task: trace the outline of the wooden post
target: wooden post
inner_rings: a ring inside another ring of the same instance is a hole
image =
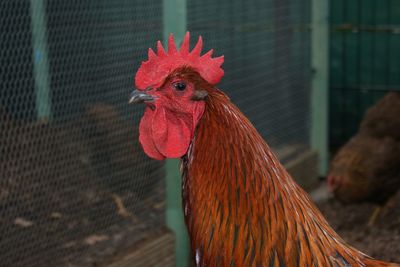
[[[312,82],[311,105],[311,147],[319,153],[319,175],[324,176],[326,175],[328,164],[328,87],[329,41],[329,0],[312,0],[312,35],[311,46],[312,50],[311,54],[312,58],[311,61],[313,73]]]
[[[37,118],[46,120],[51,118],[51,104],[50,87],[49,74],[48,51],[47,43],[46,24],[46,13],[44,0],[30,0],[31,14],[32,39],[33,49],[32,55],[33,57],[33,64],[35,85],[36,105]]]
[[[182,206],[181,179],[181,175],[179,169],[179,160],[175,159],[169,159],[166,163],[166,169],[167,173],[166,177],[167,181],[167,224],[170,229],[174,231],[176,240],[175,248],[176,258],[176,267],[189,267],[189,241],[185,226]],[[163,19],[164,47],[166,47],[168,35],[173,32],[176,45],[179,45],[183,39],[186,29],[186,0],[163,0]]]

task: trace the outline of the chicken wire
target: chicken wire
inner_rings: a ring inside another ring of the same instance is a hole
[[[393,91],[400,91],[400,1],[392,0],[372,0],[364,1],[360,0],[354,1],[338,0],[330,2],[330,83],[329,87],[330,111],[330,127],[329,131],[330,149],[333,153],[357,132],[360,123],[365,111],[380,100],[387,93]]]
[[[147,158],[138,144],[137,127],[142,107],[128,107],[127,103],[129,94],[133,87],[133,76],[149,44],[162,36],[162,8],[159,1],[110,1],[15,0],[0,2],[0,68],[1,84],[0,97],[0,266],[96,266],[111,258],[117,253],[162,230],[164,226],[164,166]],[[45,95],[46,85],[48,90],[48,97],[37,97]]]
[[[204,1],[188,1],[188,28],[194,36],[201,34],[205,41],[205,51],[214,47],[216,55],[225,55],[225,61],[223,65],[225,75],[219,88],[226,92],[252,122],[265,139],[279,153],[293,156],[293,154],[282,152],[290,150],[301,151],[309,147],[310,125],[310,33],[309,29],[310,21],[310,1],[272,0],[231,1],[227,0],[218,1],[206,0]]]

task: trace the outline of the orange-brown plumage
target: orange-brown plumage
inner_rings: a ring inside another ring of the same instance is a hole
[[[178,157],[182,159],[183,197],[184,214],[190,237],[192,250],[196,264],[200,267],[229,266],[262,266],[400,266],[375,260],[346,244],[329,225],[304,191],[296,184],[251,123],[229,99],[210,82],[220,78],[221,72],[209,70],[202,65],[199,72],[192,64],[199,61],[186,61],[189,39],[188,33],[181,46],[182,54],[173,47],[173,39],[170,37],[168,58],[161,49],[156,60],[144,62],[138,85],[147,84],[133,92],[130,102],[135,103],[145,102],[147,106],[140,125],[140,141],[147,155],[159,160]],[[152,76],[149,64],[161,64],[160,68],[153,69],[163,75],[160,83],[159,77],[153,82],[147,78]],[[218,68],[222,61],[214,61],[207,55],[206,61]],[[171,57],[177,59],[166,76]],[[200,75],[206,73],[207,80]]]
[[[195,137],[187,154],[183,158],[182,164],[183,178],[183,198],[186,221],[191,239],[192,250],[199,266],[248,266],[390,266],[385,263],[373,260],[346,244],[332,229],[302,189],[295,183],[250,122],[226,96],[216,89],[208,90],[209,96],[206,101],[205,112],[197,128]]]

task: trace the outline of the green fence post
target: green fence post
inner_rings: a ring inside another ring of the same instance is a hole
[[[328,163],[328,76],[329,48],[329,0],[312,0],[312,27],[311,46],[312,50],[311,55],[311,61],[313,73],[312,82],[311,105],[311,146],[319,153],[319,174],[322,176],[326,175]]]
[[[35,86],[36,102],[36,110],[38,119],[50,119],[51,115],[51,102],[49,78],[48,53],[46,29],[46,14],[44,0],[30,0],[31,16],[32,37],[33,51],[32,50]]]
[[[167,181],[167,225],[174,231],[176,239],[175,249],[176,263],[177,267],[189,267],[189,242],[184,221],[181,193],[181,176],[179,170],[179,160],[167,160],[166,165],[166,169],[167,173],[166,177]],[[186,29],[186,0],[163,0],[163,22],[164,44],[167,44],[167,39],[170,33],[174,34],[175,41],[177,45],[180,44],[183,39]]]
[[[170,229],[174,232],[176,240],[175,249],[176,267],[189,267],[189,241],[184,220],[182,205],[181,192],[181,176],[179,170],[179,160],[175,159],[169,159],[166,163],[166,169],[167,173],[166,177],[167,191],[167,224]]]

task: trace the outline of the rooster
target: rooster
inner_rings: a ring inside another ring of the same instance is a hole
[[[172,34],[168,40],[168,50],[165,51],[160,41],[157,44],[157,54],[150,48],[148,54],[149,59],[142,63],[135,76],[136,90],[131,94],[130,103],[146,103],[146,109],[139,126],[139,140],[146,154],[153,159],[180,158],[183,183],[182,190],[184,213],[196,266],[400,266],[373,259],[345,243],[329,225],[307,195],[292,179],[252,124],[224,93],[215,87],[225,73],[222,69],[223,57],[212,58],[212,50],[201,56],[202,42],[201,36],[193,49],[189,52],[189,33],[186,33],[180,49],[176,48]]]

